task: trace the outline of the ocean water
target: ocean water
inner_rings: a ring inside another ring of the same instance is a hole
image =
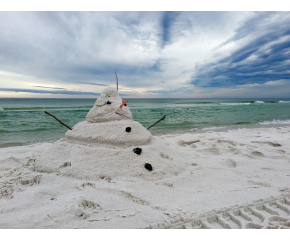
[[[166,119],[149,129],[153,135],[171,134],[189,132],[216,130],[225,130],[231,128],[290,125],[290,99],[280,99],[129,99],[127,104],[131,111],[134,120],[139,122],[146,128],[153,124],[164,115],[166,115]],[[52,117],[43,112],[46,111],[54,115],[67,125],[72,127],[77,123],[85,120],[86,115],[97,99],[0,99],[0,147],[6,147],[32,144],[42,142],[53,142],[64,137],[68,129],[59,123]]]

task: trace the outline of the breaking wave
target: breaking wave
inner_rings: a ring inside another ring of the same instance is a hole
[[[200,129],[203,130],[211,130],[224,129],[229,127],[227,126],[222,126],[218,127],[207,127]]]
[[[249,105],[252,103],[219,103],[222,105]]]
[[[290,120],[275,120],[275,119],[271,121],[264,121],[257,124],[262,125],[278,124],[283,124],[281,125],[286,124],[290,124]]]

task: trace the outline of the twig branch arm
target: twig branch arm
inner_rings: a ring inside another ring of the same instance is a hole
[[[117,73],[115,71],[116,78],[117,90],[118,92],[118,82]]]
[[[160,121],[165,119],[166,117],[166,115],[165,115],[155,123],[146,129],[148,130],[155,125],[160,122]]]
[[[57,118],[53,115],[49,113],[46,111],[44,111],[45,113],[53,117],[54,118],[63,125],[69,129],[72,130],[70,127],[62,122]]]

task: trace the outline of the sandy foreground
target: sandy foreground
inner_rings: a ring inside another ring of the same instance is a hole
[[[290,228],[290,126],[273,128],[259,128],[230,130],[223,132],[189,133],[177,135],[154,136],[151,144],[137,147],[143,148],[140,156],[133,152],[131,147],[118,147],[108,148],[101,146],[82,146],[60,140],[53,144],[48,143],[0,149],[0,229],[21,228],[147,228]],[[153,170],[149,171],[143,167],[146,162],[152,164]],[[61,155],[54,155],[62,149]]]

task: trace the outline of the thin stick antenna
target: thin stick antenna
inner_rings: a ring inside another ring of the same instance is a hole
[[[117,73],[115,71],[116,79],[117,90],[118,92],[118,82]]]

